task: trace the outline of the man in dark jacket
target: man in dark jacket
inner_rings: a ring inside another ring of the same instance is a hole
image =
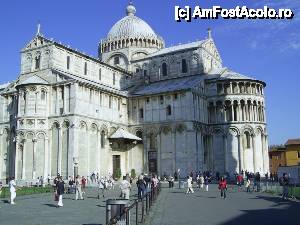
[[[146,184],[145,180],[144,180],[142,175],[140,175],[138,181],[136,182],[138,189],[138,197],[140,200],[143,196],[146,189]]]
[[[60,178],[59,176],[58,181],[56,184],[56,190],[58,197],[59,195],[58,207],[62,207],[63,205],[62,199],[62,195],[64,194],[65,189],[64,185],[65,185],[64,181],[63,181],[61,176]]]

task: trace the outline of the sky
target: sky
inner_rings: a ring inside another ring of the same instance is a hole
[[[284,144],[288,138],[300,138],[300,74],[299,70],[300,58],[300,0],[261,0],[257,1],[241,0],[153,0],[149,1],[143,0],[132,1],[137,9],[136,15],[146,21],[156,33],[163,37],[167,46],[204,39],[207,35],[207,28],[211,28],[213,37],[223,61],[223,65],[239,73],[265,81],[267,85],[265,90],[266,100],[269,144]],[[20,51],[36,34],[38,21],[40,21],[42,34],[47,37],[63,43],[90,55],[97,56],[97,47],[101,38],[105,38],[108,32],[115,22],[124,17],[129,0],[53,0],[49,1],[35,0],[0,0],[0,7],[0,84],[16,79],[20,72]],[[204,8],[218,5],[224,8],[233,8],[244,5],[250,8],[260,8],[267,5],[276,9],[281,8],[289,8],[293,10],[295,15],[292,20],[228,20],[221,19],[215,20],[193,20],[189,23],[185,22],[178,23],[174,19],[174,9],[176,5],[183,7],[187,5],[192,7],[199,5]]]

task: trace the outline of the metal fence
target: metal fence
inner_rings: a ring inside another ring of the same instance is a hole
[[[160,182],[156,188],[152,188],[139,199],[136,199],[132,201],[128,205],[123,208],[121,214],[113,218],[110,219],[108,215],[108,209],[106,209],[106,224],[109,225],[138,225],[144,222],[145,221],[145,217],[149,214],[150,210],[157,198],[161,190],[161,186]]]

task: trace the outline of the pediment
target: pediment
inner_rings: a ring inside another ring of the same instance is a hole
[[[34,75],[30,77],[26,79],[25,79],[19,83],[17,84],[20,85],[35,84],[41,84],[46,85],[50,83],[48,82],[37,75]]]
[[[213,40],[212,39],[208,39],[210,40],[205,41],[202,45],[203,48],[217,59],[221,62],[221,60],[222,62],[221,57]]]
[[[53,43],[49,40],[40,35],[38,35],[34,37],[26,46],[23,50],[26,50],[39,47]]]

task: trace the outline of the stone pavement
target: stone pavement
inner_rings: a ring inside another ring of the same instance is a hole
[[[274,196],[270,194],[237,192],[237,190],[229,190],[228,197],[226,200],[220,198],[220,195],[216,185],[210,185],[209,188],[210,188],[209,192],[195,190],[195,194],[185,194],[186,189],[178,189],[178,187],[173,189],[163,188],[162,192],[151,213],[149,218],[147,220],[147,225],[261,225],[300,225],[300,220],[299,214],[300,212],[300,201],[282,201],[278,196]]]
[[[7,204],[7,200],[0,199],[0,225],[69,225],[98,224],[105,224],[105,200],[109,198],[118,198],[120,193],[119,190],[119,185],[116,185],[115,190],[108,191],[105,199],[97,199],[97,188],[88,188],[86,192],[86,199],[74,201],[75,194],[67,194],[63,195],[63,202],[64,206],[61,208],[56,208],[56,202],[53,201],[53,194],[40,194],[29,196],[17,196],[16,205]],[[138,193],[134,187],[133,194]]]
[[[173,189],[166,188],[166,184],[163,184],[162,191],[149,216],[146,222],[147,225],[251,225],[296,225],[300,224],[299,216],[300,210],[300,203],[297,201],[283,201],[278,197],[269,194],[255,193],[248,194],[243,192],[229,191],[227,200],[221,199],[216,185],[210,185],[209,192],[200,191],[195,189],[195,194],[185,194],[186,189],[178,189],[176,183]],[[97,189],[88,188],[86,199],[75,201],[74,199],[75,195],[64,194],[64,208],[56,208],[52,194],[45,194],[29,196],[23,196],[17,197],[16,205],[5,204],[5,200],[0,199],[0,225],[62,225],[105,224],[105,199],[97,200]],[[120,193],[116,185],[116,190],[108,192],[107,198],[116,198]],[[131,193],[136,194],[136,187]]]

